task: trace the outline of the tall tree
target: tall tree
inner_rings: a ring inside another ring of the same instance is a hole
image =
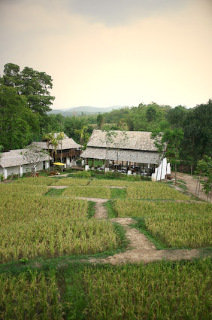
[[[183,125],[184,137],[181,147],[181,157],[185,159],[190,157],[195,165],[199,159],[200,160],[206,155],[212,157],[212,100],[209,100],[207,104],[198,105],[194,108],[189,110],[187,113],[186,118]]]
[[[24,96],[19,96],[16,89],[14,88],[1,85],[0,88],[0,143],[3,147],[4,151],[12,149],[22,148],[31,141],[35,132],[39,130],[38,121],[37,115],[32,112],[27,106],[27,102]]]
[[[97,119],[97,127],[100,129],[102,129],[102,127],[104,123],[104,118],[102,114],[98,114]]]
[[[50,89],[52,89],[52,79],[49,75],[44,72],[40,72],[26,66],[21,72],[19,66],[13,63],[9,63],[4,66],[4,73],[1,79],[1,83],[6,86],[17,88],[17,94],[26,96],[28,106],[33,112],[37,112],[42,116],[47,112],[51,110],[50,107],[54,99],[54,97],[50,95]]]
[[[158,149],[159,153],[164,157],[165,156],[170,163],[175,167],[175,182],[176,184],[176,180],[177,164],[180,159],[180,148],[183,137],[184,134],[182,129],[181,128],[177,128],[171,129],[169,128],[167,123],[161,123],[160,130],[153,133],[153,135],[152,135],[155,140],[155,144]]]

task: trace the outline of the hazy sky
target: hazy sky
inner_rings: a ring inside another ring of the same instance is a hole
[[[190,107],[207,102],[212,96],[212,0],[0,0],[0,74],[2,74],[4,64],[11,62],[17,64],[22,68],[28,66],[40,71],[44,71],[53,77],[53,86],[52,94],[56,97],[53,108],[64,108],[87,105],[101,107],[118,105],[135,106],[142,102],[147,103],[154,102],[175,106],[180,104]]]

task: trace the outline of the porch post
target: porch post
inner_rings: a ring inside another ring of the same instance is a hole
[[[24,176],[23,175],[23,166],[20,166],[20,177]]]
[[[7,169],[5,168],[3,168],[3,176],[5,180],[6,180],[8,176]]]

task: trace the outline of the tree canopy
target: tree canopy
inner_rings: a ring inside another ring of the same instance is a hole
[[[38,113],[42,116],[47,112],[51,110],[50,107],[54,99],[54,97],[50,95],[50,89],[52,89],[52,78],[44,72],[40,72],[28,67],[26,67],[21,71],[19,66],[13,63],[9,63],[4,66],[4,71],[3,75],[1,79],[1,83],[6,86],[12,87],[17,89],[17,93],[26,97],[27,104],[32,111]]]

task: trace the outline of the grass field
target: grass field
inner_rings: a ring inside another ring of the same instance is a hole
[[[137,219],[137,227],[142,233],[144,228],[155,239],[164,243],[165,247],[211,248],[212,205],[205,203],[194,203],[178,202],[174,200],[190,200],[189,196],[179,192],[162,183],[108,179],[80,178],[57,178],[40,177],[19,179],[9,184],[0,184],[0,319],[7,320],[33,319],[120,320],[191,320],[211,320],[212,260],[208,258],[189,261],[171,262],[163,261],[146,264],[139,264],[111,265],[89,264],[86,255],[95,254],[99,255],[114,252],[122,247],[125,236],[108,220],[98,220],[94,219],[94,203],[73,199],[77,196],[110,199],[106,206],[109,210],[110,217],[114,215],[118,217],[133,217]],[[64,185],[69,187],[63,190],[48,189],[52,185]],[[82,262],[77,261],[84,254]]]

